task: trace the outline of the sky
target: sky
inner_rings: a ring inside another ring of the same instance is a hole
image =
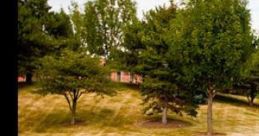
[[[137,15],[140,19],[143,18],[143,12],[145,12],[151,9],[153,9],[157,6],[169,5],[169,0],[132,0],[136,2],[137,10]],[[84,5],[84,4],[87,0],[48,0],[48,4],[52,7],[51,11],[58,11],[62,8],[63,8],[65,12],[69,13],[68,7],[70,6],[71,1],[74,1],[78,3],[81,10],[83,11]],[[249,10],[250,8],[251,17],[251,21],[252,29],[254,29],[259,35],[259,0],[249,0],[248,7]]]

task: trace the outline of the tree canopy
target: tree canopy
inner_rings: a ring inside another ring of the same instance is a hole
[[[216,94],[216,90],[220,90],[232,84],[235,78],[240,76],[240,70],[242,65],[249,56],[253,47],[251,45],[252,38],[251,33],[251,27],[249,23],[250,18],[250,14],[246,7],[246,1],[240,0],[227,0],[229,1],[213,0],[208,1],[202,0],[191,0],[186,6],[184,10],[180,13],[175,21],[177,23],[172,23],[171,29],[174,31],[168,35],[169,42],[174,45],[170,50],[172,55],[177,58],[181,58],[184,62],[184,67],[183,71],[185,76],[181,77],[192,82],[199,86],[205,91],[207,92],[208,98],[208,135],[212,135],[212,102],[213,98]]]
[[[59,13],[49,12],[50,7],[47,3],[47,0],[28,0],[24,1],[20,0],[18,2],[18,70],[19,74],[26,74],[26,79],[29,84],[31,81],[32,75],[39,65],[40,65],[38,59],[47,54],[57,52],[62,48],[66,47],[72,41],[67,39],[73,34],[71,24],[69,18],[63,11],[63,10]]]
[[[95,1],[90,1],[85,4],[85,10],[84,14],[83,23],[85,30],[83,37],[86,42],[88,50],[90,53],[99,55],[104,56],[106,60],[111,59],[114,54],[115,50],[121,49],[121,44],[123,43],[124,35],[123,30],[127,24],[131,24],[134,19],[136,19],[136,14],[135,3],[130,0],[97,0]]]
[[[99,95],[111,95],[115,93],[112,87],[111,81],[108,79],[109,75],[109,71],[107,67],[103,67],[100,63],[100,59],[92,57],[83,53],[76,52],[65,49],[59,56],[47,56],[42,59],[42,65],[38,71],[39,79],[40,83],[42,87],[41,92],[44,93],[50,93],[62,95],[66,98],[70,110],[72,114],[72,118],[71,123],[75,125],[76,109],[77,103],[80,97],[84,93],[95,93]]]
[[[159,7],[154,10],[152,10],[145,15],[145,21],[141,22],[136,20],[133,24],[128,25],[125,34],[125,42],[122,44],[125,50],[121,51],[119,59],[122,66],[123,67],[132,72],[140,74],[143,76],[143,81],[141,85],[141,93],[143,97],[143,102],[146,106],[144,110],[148,114],[159,113],[163,113],[162,117],[162,121],[165,125],[167,122],[167,109],[180,114],[181,116],[183,111],[190,115],[194,116],[198,113],[194,110],[198,107],[193,102],[191,98],[193,97],[192,93],[188,90],[181,86],[180,81],[175,78],[179,71],[178,66],[170,63],[171,57],[170,53],[168,52],[171,45],[167,43],[166,35],[171,32],[168,31],[172,20],[176,19],[176,6],[172,4],[170,7]]]

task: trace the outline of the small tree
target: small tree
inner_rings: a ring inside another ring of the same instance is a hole
[[[249,103],[250,106],[253,106],[254,102],[255,97],[256,98],[258,91],[259,90],[257,86],[258,86],[256,83],[252,82],[251,81],[249,89],[246,91],[248,91],[247,94],[247,99]]]
[[[252,60],[253,61],[249,64],[253,64],[249,66],[251,66],[250,75],[248,78],[250,81],[251,88],[250,89],[248,94],[248,98],[250,105],[253,105],[253,102],[259,92],[259,48],[258,50],[259,43],[258,43],[257,47],[257,51],[253,54],[251,58]],[[257,40],[259,41],[259,39]]]
[[[64,50],[60,56],[48,56],[43,58],[42,62],[42,67],[38,70],[39,77],[43,92],[48,93],[60,94],[64,96],[68,104],[70,110],[72,114],[71,124],[75,125],[76,117],[76,109],[78,101],[80,97],[83,93],[89,93],[93,92],[102,95],[104,94],[109,95],[114,94],[114,92],[111,88],[110,80],[108,80],[108,75],[109,73],[106,67],[101,66],[99,59],[80,53],[67,50]]]
[[[259,53],[259,48],[258,50],[259,42],[258,44],[259,40],[258,38],[255,38],[254,43],[254,52],[244,65],[243,69],[241,70],[242,76],[241,75],[241,80],[235,84],[235,88],[240,90],[244,90],[245,94],[247,97],[249,104],[250,105],[252,106],[255,99],[259,90]]]

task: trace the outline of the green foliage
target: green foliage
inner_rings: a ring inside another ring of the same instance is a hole
[[[139,54],[145,47],[145,46],[142,42],[141,36],[142,37],[144,36],[143,25],[139,20],[135,20],[132,24],[127,25],[124,30],[124,34],[125,36],[124,41],[122,44],[123,50],[118,50],[116,53],[115,61],[117,62],[116,68],[124,70],[129,71],[132,73],[136,73],[140,74],[140,71],[137,66],[141,64],[140,63],[141,59]]]
[[[79,8],[77,4],[72,2],[71,5],[72,3],[72,8],[70,10],[70,18],[73,25],[73,40],[71,41],[74,41],[75,45],[74,44],[75,49],[80,49],[81,51],[85,51],[87,52],[86,46],[85,43],[86,43],[84,37],[83,39],[83,35],[87,32],[86,31],[83,24],[84,24],[83,15],[84,14],[80,13]]]
[[[67,91],[79,90],[83,90],[85,92],[95,92],[99,94],[111,94],[113,93],[110,82],[108,78],[109,74],[107,67],[103,67],[99,62],[100,62],[98,58],[92,58],[91,56],[84,54],[80,54],[80,53],[67,50],[64,50],[60,56],[47,56],[42,59],[43,64],[41,68],[38,73],[39,75],[40,81],[44,90],[51,93],[63,94]]]
[[[251,55],[244,64],[243,67],[243,69],[241,69],[241,73],[243,77],[255,76],[259,76],[258,74],[259,72],[259,48],[258,50],[259,44],[259,37],[254,37],[253,43],[252,45],[254,46],[253,53],[252,51]]]
[[[171,26],[172,33],[168,36],[169,42],[173,45],[170,49],[172,57],[176,59],[181,58],[184,63],[184,69],[183,73],[187,76],[183,76],[184,80],[199,82],[203,89],[206,90],[211,83],[215,88],[220,89],[226,86],[230,86],[233,79],[239,76],[239,72],[242,65],[249,56],[253,47],[251,45],[251,40],[252,40],[249,21],[250,19],[250,15],[244,2],[235,0],[223,1],[218,0],[206,1],[190,1],[185,10],[181,11],[178,16],[178,19],[174,21],[176,25]]]
[[[182,72],[180,79],[191,86],[207,93],[208,99],[208,110],[207,115],[208,135],[212,135],[213,130],[212,123],[212,108],[213,98],[216,94],[217,90],[221,90],[232,85],[235,80],[241,76],[240,71],[243,65],[253,50],[252,42],[251,27],[249,23],[250,18],[250,14],[246,7],[246,0],[230,0],[226,1],[218,0],[190,0],[184,9],[178,13],[177,19],[173,21],[170,30],[172,32],[167,35],[168,43],[172,45],[170,49],[170,54],[173,60],[181,60],[182,68],[180,68]]]
[[[150,11],[145,17],[146,17],[144,22],[136,21],[132,24],[128,25],[125,34],[125,42],[123,46],[126,50],[121,52],[120,62],[122,63],[123,67],[130,71],[143,75],[143,82],[141,85],[141,93],[144,98],[143,102],[146,106],[144,110],[147,112],[151,110],[154,113],[160,113],[163,109],[167,108],[174,112],[181,114],[183,111],[192,116],[196,116],[197,112],[195,110],[197,107],[195,103],[190,99],[193,97],[191,91],[184,88],[179,80],[176,79],[176,75],[179,74],[179,69],[178,65],[171,64],[170,61],[171,57],[168,51],[170,45],[166,43],[166,37],[170,24],[171,21],[175,19],[176,15],[176,8],[174,4],[169,7],[160,7]]]
[[[240,91],[242,94],[246,95],[251,106],[253,104],[253,100],[254,100],[256,96],[259,91],[259,57],[258,42],[258,38],[256,37],[254,37],[253,45],[254,47],[254,51],[248,59],[244,64],[241,70],[241,72],[242,76],[236,81],[234,87],[235,89]]]
[[[99,95],[112,95],[116,93],[112,88],[111,80],[110,82],[109,77],[110,73],[107,67],[103,67],[100,63],[100,59],[91,57],[91,56],[81,52],[77,51],[77,52],[65,49],[59,56],[47,56],[42,59],[42,66],[39,70],[37,74],[38,74],[39,81],[42,87],[41,92],[44,94],[51,93],[63,95],[66,99],[70,110],[72,114],[71,124],[74,125],[76,120],[76,111],[77,103],[81,95],[85,93],[95,93]]]
[[[32,72],[35,67],[37,63],[37,57],[41,56],[44,52],[46,47],[45,45],[50,41],[48,38],[47,34],[45,34],[42,30],[43,25],[45,20],[46,20],[48,14],[48,10],[51,8],[47,5],[47,0],[31,0],[25,1],[19,0],[18,3],[18,38],[17,36],[18,44],[18,66],[19,74],[23,73],[24,74],[28,71]]]
[[[123,42],[123,30],[126,25],[131,23],[136,17],[136,13],[135,4],[130,0],[98,0],[94,1],[90,1],[85,4],[85,9],[83,25],[85,29],[85,31],[82,38],[86,41],[88,51],[92,54],[100,55],[105,57],[105,58],[110,60],[113,56],[115,51],[120,49]]]
[[[73,33],[72,32],[72,27],[68,16],[64,13],[63,9],[60,13],[54,13],[49,11],[50,7],[47,4],[47,0],[29,0],[25,1],[19,0],[18,3],[18,66],[19,74],[24,74],[28,73],[31,77],[35,70],[40,64],[38,60],[40,58],[47,54],[54,54],[58,53],[60,49],[66,47],[70,46],[75,45],[75,41],[71,38]]]
[[[72,29],[72,25],[70,23],[70,19],[68,15],[62,10],[61,9],[60,13],[53,13],[52,11],[48,17],[48,20],[45,25],[45,32],[46,30],[48,34],[56,38],[61,37],[71,37],[72,33],[73,35]]]

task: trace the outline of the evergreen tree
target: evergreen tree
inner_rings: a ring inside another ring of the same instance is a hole
[[[124,46],[125,50],[122,54],[121,61],[127,67],[133,71],[142,75],[143,77],[143,82],[141,85],[141,93],[143,97],[143,102],[146,106],[144,111],[149,114],[150,110],[153,113],[162,113],[162,123],[165,124],[167,123],[167,119],[168,109],[181,115],[183,111],[190,115],[194,116],[198,113],[195,110],[197,106],[193,103],[192,98],[192,93],[189,92],[190,90],[185,89],[179,81],[176,76],[180,72],[178,65],[173,64],[169,50],[170,46],[167,42],[166,36],[169,32],[170,22],[175,19],[176,15],[176,6],[172,4],[170,7],[160,7],[155,10],[151,10],[146,16],[146,20],[143,22],[136,21],[126,29]]]
[[[34,71],[34,70],[38,64],[37,59],[39,57],[43,55],[44,53],[49,42],[50,41],[47,35],[43,32],[44,26],[44,22],[46,22],[50,7],[47,4],[47,0],[19,0],[18,3],[18,38],[17,36],[18,44],[18,73],[21,74],[26,74],[26,82],[31,84],[32,80],[32,75]]]
[[[47,4],[47,0],[25,0],[27,1],[20,0],[18,3],[18,11],[19,9],[18,16],[18,68],[19,74],[26,74],[26,83],[32,83],[32,77],[34,72],[40,64],[39,58],[41,58],[45,55],[49,54],[58,53],[60,49],[64,48],[70,45],[76,45],[72,37],[73,35],[72,30],[72,26],[70,22],[69,16],[65,14],[65,13],[62,9],[60,13],[49,12],[50,7]]]

